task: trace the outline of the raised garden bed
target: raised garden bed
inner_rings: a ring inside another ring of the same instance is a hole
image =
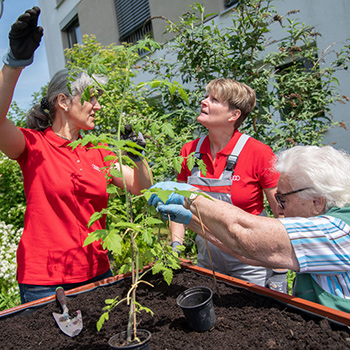
[[[282,295],[251,284],[228,278],[227,282],[236,284],[236,287],[219,281],[216,289],[212,278],[193,272],[191,267],[175,272],[173,281],[170,287],[158,276],[154,276],[150,273],[147,279],[153,284],[154,288],[141,284],[138,290],[138,301],[144,306],[148,307],[154,312],[154,316],[144,313],[139,317],[140,327],[152,331],[151,350],[182,349],[350,349],[350,337],[348,328],[344,324],[350,323],[350,314],[336,312],[312,303],[300,303],[300,299]],[[35,307],[27,309],[32,303],[0,313],[0,343],[2,349],[109,349],[108,340],[111,336],[126,329],[128,314],[128,307],[123,305],[114,310],[100,332],[96,331],[96,323],[101,314],[105,299],[114,297],[118,294],[124,296],[128,289],[129,278],[116,282],[112,279],[107,280],[107,285],[76,294],[68,299],[68,305],[71,312],[80,309],[83,316],[83,329],[79,335],[73,338],[64,335],[56,324],[51,312],[62,312],[52,297],[41,299]],[[213,289],[216,320],[214,328],[204,333],[197,333],[189,329],[181,309],[176,304],[176,298],[183,290],[194,286],[206,286]],[[275,300],[276,295],[285,301],[292,301],[300,310]],[[332,319],[337,318],[337,322],[326,320],[327,315]],[[201,269],[193,269],[198,272],[210,273]],[[260,295],[261,291],[269,296]],[[218,279],[225,278],[218,274]]]

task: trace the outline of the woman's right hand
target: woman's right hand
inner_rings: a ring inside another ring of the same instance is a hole
[[[43,34],[43,28],[37,24],[40,11],[40,7],[34,6],[33,8],[28,10],[18,18],[14,24],[12,24],[9,34],[10,48],[4,56],[3,61],[6,65],[13,67],[21,67],[29,65],[33,62],[33,56],[35,51],[39,45]]]

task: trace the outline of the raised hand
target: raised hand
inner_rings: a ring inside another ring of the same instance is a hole
[[[33,8],[28,10],[18,18],[14,24],[12,24],[9,36],[10,48],[3,58],[4,64],[14,67],[26,66],[32,63],[34,52],[40,44],[41,39],[43,35],[43,28],[38,25],[38,19],[40,12],[40,7],[34,6]]]

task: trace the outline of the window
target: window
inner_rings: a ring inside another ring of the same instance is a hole
[[[224,0],[224,5],[226,9],[235,5],[240,1],[238,0]]]
[[[309,96],[308,98],[310,101],[313,91],[306,90],[311,88],[318,89],[320,88],[321,81],[317,74],[313,73],[316,68],[314,64],[317,60],[317,56],[315,56],[313,61],[309,59],[305,58],[298,59],[289,63],[276,67],[276,79],[279,89],[279,97],[281,105],[280,112],[280,118],[284,121],[288,118],[299,115],[297,114],[302,107],[304,96]],[[295,81],[299,81],[301,80],[308,81],[308,83],[299,88],[295,85]],[[314,114],[317,115],[323,115],[322,110]]]
[[[143,38],[147,35],[152,36],[152,25],[151,21],[146,22],[146,20],[150,18],[150,13],[149,0],[115,0],[115,5],[119,30],[120,42],[135,43],[139,40]]]
[[[69,48],[72,48],[74,44],[78,44],[76,43],[82,44],[82,38],[78,17],[76,17],[65,27],[64,31],[65,31],[67,35],[68,45]]]

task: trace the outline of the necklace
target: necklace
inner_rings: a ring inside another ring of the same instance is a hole
[[[65,140],[70,141],[69,139],[55,132],[56,135]]]

